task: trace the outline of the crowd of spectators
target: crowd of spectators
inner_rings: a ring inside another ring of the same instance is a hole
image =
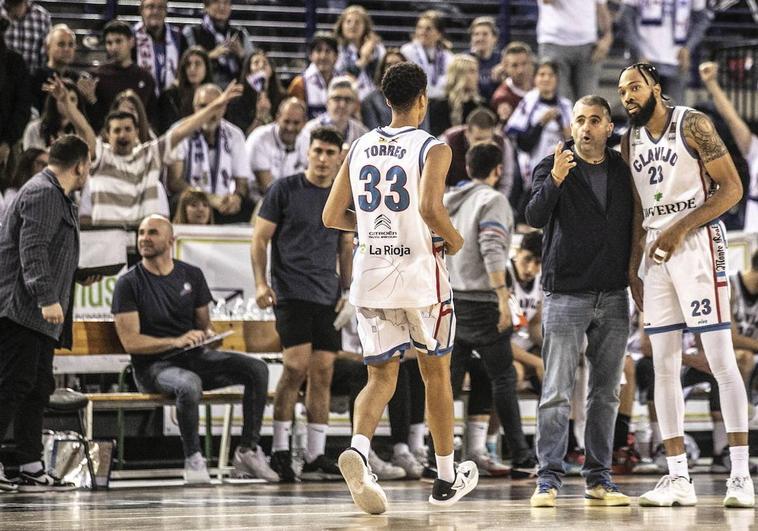
[[[429,110],[422,127],[456,147],[448,181],[449,186],[467,177],[463,157],[471,142],[494,139],[503,146],[505,170],[499,187],[513,206],[517,230],[523,229],[523,210],[531,188],[531,168],[560,140],[567,140],[571,106],[579,96],[597,90],[599,70],[613,42],[613,20],[605,0],[560,2],[540,0],[536,31],[539,58],[525,42],[513,41],[498,49],[499,27],[494,17],[479,17],[471,20],[469,52],[454,54],[446,32],[445,16],[432,9],[420,13],[408,42],[399,48],[386,48],[367,11],[359,5],[348,6],[338,17],[331,32],[317,31],[307,43],[307,67],[286,85],[264,50],[256,47],[255,36],[231,23],[232,0],[204,0],[202,19],[183,27],[167,22],[169,0],[141,0],[139,7],[140,20],[134,26],[116,18],[104,26],[102,38],[108,60],[92,68],[76,68],[77,36],[66,24],[56,24],[48,12],[32,0],[4,0],[2,8],[0,70],[0,143],[1,189],[10,188],[17,162],[24,149],[47,149],[54,140],[74,128],[42,87],[55,73],[64,81],[69,96],[106,144],[110,135],[106,117],[115,110],[133,114],[138,140],[130,149],[159,138],[203,105],[194,96],[201,87],[216,94],[234,80],[241,88],[241,96],[229,101],[220,123],[217,117],[182,146],[170,145],[150,173],[160,202],[142,195],[129,201],[146,205],[138,213],[175,212],[179,197],[186,188],[197,188],[209,193],[216,223],[248,223],[253,209],[274,180],[306,168],[309,132],[318,126],[333,125],[345,137],[346,147],[368,129],[388,124],[391,114],[378,85],[385,70],[399,61],[413,61],[427,73]],[[669,11],[654,12],[632,0],[624,0],[618,13],[618,25],[627,32],[626,45],[637,58],[652,61],[661,72],[664,88],[675,102],[683,102],[690,54],[703,38],[712,15],[702,2],[692,2],[689,13],[677,13],[677,24],[671,24]],[[86,200],[81,211],[84,222],[134,225],[136,218],[90,216]],[[99,187],[96,174],[91,185],[104,194],[121,194],[125,191]],[[694,28],[684,37],[678,33],[679,21]],[[487,107],[495,113],[495,124],[489,125],[491,117],[480,112]],[[234,174],[218,162],[234,160]],[[137,193],[146,187],[134,182],[129,193]]]

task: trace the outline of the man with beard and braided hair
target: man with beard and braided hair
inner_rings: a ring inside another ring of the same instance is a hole
[[[710,120],[701,113],[683,106],[670,107],[665,103],[657,70],[649,63],[638,63],[623,70],[618,81],[618,93],[631,121],[631,128],[622,142],[622,152],[630,167],[634,183],[634,224],[629,269],[629,282],[635,302],[644,315],[644,329],[651,339],[655,371],[656,409],[670,472],[660,480],[654,489],[642,495],[639,500],[641,506],[696,505],[697,499],[688,471],[683,435],[684,403],[680,380],[682,333],[684,329],[699,334],[712,372],[720,388],[732,467],[723,504],[727,507],[754,507],[754,487],[749,473],[748,408],[745,388],[736,363],[731,336],[725,229],[717,218],[741,199],[741,183],[732,159]]]

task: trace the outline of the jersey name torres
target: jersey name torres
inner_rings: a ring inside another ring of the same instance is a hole
[[[631,127],[629,138],[629,157],[631,169],[637,191],[640,197],[643,211],[643,225],[645,229],[663,230],[702,205],[712,192],[715,184],[707,173],[697,154],[687,145],[683,132],[683,122],[687,113],[694,111],[688,107],[678,106],[673,108],[668,126],[658,140],[653,139],[645,127]]]
[[[431,147],[443,143],[426,132],[412,127],[394,128],[380,127],[365,134],[353,143],[348,158],[350,181],[357,222],[358,242],[354,254],[350,302],[357,306],[372,308],[418,308],[446,301],[451,298],[451,290],[444,260],[443,240],[433,235],[419,214],[420,179],[425,160]]]

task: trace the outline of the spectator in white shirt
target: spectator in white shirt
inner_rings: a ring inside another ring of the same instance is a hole
[[[605,0],[539,0],[539,15],[537,27],[537,37],[540,58],[548,58],[558,64],[560,72],[560,94],[574,101],[585,95],[597,93],[600,68],[613,42],[612,19]]]
[[[359,121],[352,117],[357,110],[359,104],[357,91],[354,84],[348,76],[342,76],[333,79],[328,88],[327,111],[306,123],[301,134],[309,140],[311,131],[319,127],[328,126],[334,127],[344,138],[345,147],[349,147],[350,144],[362,135],[367,132],[367,128]],[[302,160],[307,160],[308,142],[302,141],[300,147]]]
[[[182,160],[182,164],[169,166],[169,191],[173,194],[182,193],[187,187],[198,188],[208,193],[210,203],[213,208],[216,222],[221,224],[248,221],[252,213],[252,204],[248,199],[248,182],[253,177],[245,160],[245,135],[237,126],[222,118],[227,109],[224,107],[210,117],[208,121],[180,144],[174,156]],[[222,90],[215,84],[204,84],[195,91],[192,108],[197,112],[205,108],[222,94]]]
[[[445,97],[446,75],[448,66],[452,59],[453,55],[450,51],[451,43],[444,38],[444,23],[441,13],[431,10],[422,13],[417,20],[413,40],[401,46],[401,52],[409,61],[417,64],[423,69],[427,76],[427,98],[432,99],[441,99]]]
[[[301,157],[303,142],[307,150],[308,138],[300,134],[306,122],[307,116],[307,110],[304,102],[296,97],[291,97],[286,99],[280,104],[275,122],[255,129],[248,137],[246,143],[247,159],[257,185],[257,192],[261,194],[266,192],[274,180],[302,172],[306,166],[306,160]]]
[[[637,61],[650,63],[655,66],[660,77],[663,90],[675,105],[685,105],[685,91],[689,82],[691,53],[702,41],[713,17],[706,0],[660,0],[654,1],[632,0],[623,0],[623,4],[618,16],[620,30],[632,55]]]

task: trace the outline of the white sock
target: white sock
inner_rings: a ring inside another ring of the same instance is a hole
[[[486,438],[486,442],[488,445],[493,444],[497,444],[499,434],[495,433],[496,434],[488,434]]]
[[[435,458],[437,467],[437,474],[439,479],[451,483],[455,481],[454,458],[454,452],[446,456],[442,456],[435,454]]]
[[[42,461],[33,461],[33,462],[22,464],[20,467],[20,471],[32,474],[35,474],[44,469]]]
[[[731,446],[730,451],[731,471],[730,476],[731,478],[744,477],[750,477],[749,466],[749,446]]]
[[[365,435],[359,434],[354,434],[351,439],[351,446],[364,456],[363,457],[367,460],[370,452],[370,440]]]
[[[689,474],[688,470],[687,457],[685,453],[679,455],[668,457],[666,457],[667,462],[670,476],[683,477],[689,480]]]
[[[273,420],[273,433],[272,452],[285,451],[290,449],[290,437],[292,429],[292,421],[281,421]]]
[[[305,458],[306,462],[310,463],[325,453],[326,437],[328,428],[328,424],[307,423],[307,444],[305,454]]]
[[[414,452],[419,449],[424,447],[424,438],[426,430],[426,425],[422,422],[422,423],[411,424],[410,427],[408,444],[411,451]]]
[[[722,419],[719,421],[713,421],[713,457],[720,456],[724,449],[727,445],[727,437],[725,425]]]
[[[410,453],[410,451],[409,446],[405,443],[395,443],[393,447],[393,454],[394,456],[398,456],[406,453]]]
[[[467,438],[467,451],[468,455],[475,455],[486,451],[486,443],[488,426],[488,422],[484,421],[468,421],[466,426]]]

